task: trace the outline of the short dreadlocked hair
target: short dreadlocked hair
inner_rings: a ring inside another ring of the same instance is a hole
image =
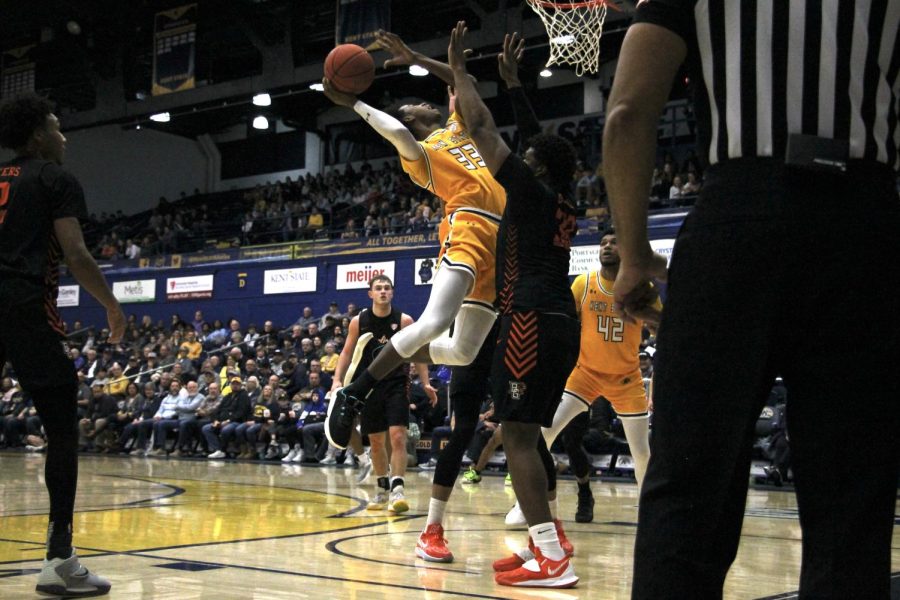
[[[33,133],[45,126],[47,117],[53,112],[53,105],[50,101],[35,94],[26,94],[7,101],[0,105],[0,146],[14,150],[24,147]]]
[[[532,137],[528,142],[527,146],[532,148],[536,159],[547,168],[550,182],[555,191],[568,192],[570,187],[577,162],[575,149],[569,141],[557,135],[549,134],[539,134]]]

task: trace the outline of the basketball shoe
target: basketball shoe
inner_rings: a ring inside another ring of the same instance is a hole
[[[470,468],[463,474],[462,479],[462,484],[477,484],[482,480],[482,476],[474,469]]]
[[[430,562],[452,562],[454,557],[447,546],[447,541],[444,537],[444,533],[442,525],[438,523],[434,523],[426,526],[425,530],[421,533],[418,539],[415,552],[418,557]]]
[[[570,588],[576,586],[578,579],[571,565],[569,556],[565,556],[560,560],[554,560],[544,557],[541,553],[540,548],[534,547],[534,557],[527,561],[519,567],[512,570],[497,572],[495,576],[495,582],[500,585],[526,587]]]
[[[383,510],[388,504],[389,498],[389,494],[387,490],[379,490],[374,499],[369,501],[366,507],[367,510]]]
[[[581,523],[589,523],[593,521],[594,515],[594,507],[595,501],[589,485],[581,486],[580,484],[578,492],[577,507],[575,517],[576,522]]]
[[[404,491],[402,486],[398,486],[390,493],[390,502],[388,506],[388,510],[393,513],[398,514],[409,511],[409,504],[404,495]]]
[[[341,449],[346,449],[352,433],[355,418],[364,405],[365,398],[358,398],[353,391],[351,384],[337,390],[329,403],[325,430],[326,436],[331,444]],[[364,355],[365,347],[374,336],[370,331],[359,337],[349,366],[343,380],[352,381],[353,376]]]
[[[81,564],[74,550],[72,554],[68,559],[55,558],[50,560],[45,559],[39,575],[36,592],[43,595],[61,596],[68,598],[88,597],[104,595],[109,592],[111,585],[109,581],[90,572]]]

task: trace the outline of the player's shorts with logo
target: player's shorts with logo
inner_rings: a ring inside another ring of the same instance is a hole
[[[363,410],[360,416],[361,433],[365,435],[387,431],[392,426],[398,426],[409,427],[409,381],[406,377],[392,381],[386,380],[379,383],[367,399]]]
[[[560,314],[548,314],[529,311],[502,315],[498,344],[494,354],[491,378],[496,417],[501,421],[510,421],[550,426],[564,389],[566,378],[576,363],[579,351],[580,325],[576,319]]]
[[[632,373],[622,374],[610,374],[600,373],[578,362],[571,373],[565,385],[565,391],[574,396],[589,406],[600,396],[605,397],[611,404],[618,415],[623,418],[647,415],[648,409],[648,402],[641,372],[638,367]]]
[[[51,324],[59,319],[55,306],[49,306],[45,298],[43,287],[23,279],[1,277],[0,282],[0,366],[9,360],[17,378],[24,389],[32,393],[37,390],[62,386],[77,386],[76,372],[64,346],[64,338]]]
[[[492,305],[496,297],[495,266],[496,244],[500,216],[486,211],[474,208],[460,208],[444,218],[439,225],[439,238],[442,242],[439,257],[439,268],[449,268],[463,270],[473,275],[475,280],[473,287],[466,299]]]

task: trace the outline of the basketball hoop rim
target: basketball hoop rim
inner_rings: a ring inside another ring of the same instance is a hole
[[[527,0],[530,4],[557,10],[568,10],[582,8],[598,8],[605,5],[612,8],[617,9],[614,5],[603,0],[586,0],[578,2],[556,2],[549,0]]]

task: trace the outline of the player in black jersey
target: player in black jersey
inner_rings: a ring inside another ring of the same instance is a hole
[[[49,102],[32,94],[10,100],[0,108],[0,144],[16,153],[16,157],[0,165],[0,366],[8,359],[23,388],[31,395],[48,437],[45,477],[50,499],[47,551],[37,586],[37,592],[69,597],[102,595],[109,591],[110,583],[83,568],[72,546],[72,523],[78,471],[77,458],[78,433],[76,412],[77,376],[64,344],[65,328],[57,309],[58,267],[63,257],[76,280],[107,309],[111,343],[120,341],[125,330],[125,316],[85,245],[79,219],[88,216],[80,182],[61,168],[66,142]]]
[[[409,419],[409,381],[407,365],[403,364],[390,373],[376,385],[359,417],[362,435],[368,435],[371,447],[371,459],[376,478],[376,497],[366,506],[370,510],[387,509],[394,513],[406,512],[410,507],[404,495],[404,477],[407,466],[406,442]],[[412,317],[393,307],[393,283],[387,275],[377,275],[370,280],[368,294],[372,301],[372,309],[365,309],[351,320],[345,344],[340,356],[333,380],[332,393],[356,379],[375,358],[395,333],[414,322]],[[434,406],[437,402],[436,392],[429,384],[428,367],[423,363],[417,363],[420,381],[424,382],[424,390]],[[387,478],[389,465],[386,434],[389,434],[391,451],[390,462],[391,477]],[[330,410],[334,403],[329,403]]]
[[[462,21],[453,30],[448,52],[459,104],[471,135],[490,171],[507,192],[507,203],[500,226],[497,256],[497,285],[501,324],[492,370],[492,395],[504,432],[504,443],[514,488],[527,520],[534,550],[495,563],[497,584],[518,586],[573,587],[578,580],[564,551],[547,501],[548,479],[554,477],[552,459],[541,435],[541,427],[550,425],[568,374],[575,365],[579,347],[580,329],[568,279],[570,240],[576,229],[575,208],[569,196],[570,181],[575,168],[575,154],[571,144],[559,136],[540,134],[530,138],[524,159],[510,152],[466,70],[463,40],[467,29]]]

